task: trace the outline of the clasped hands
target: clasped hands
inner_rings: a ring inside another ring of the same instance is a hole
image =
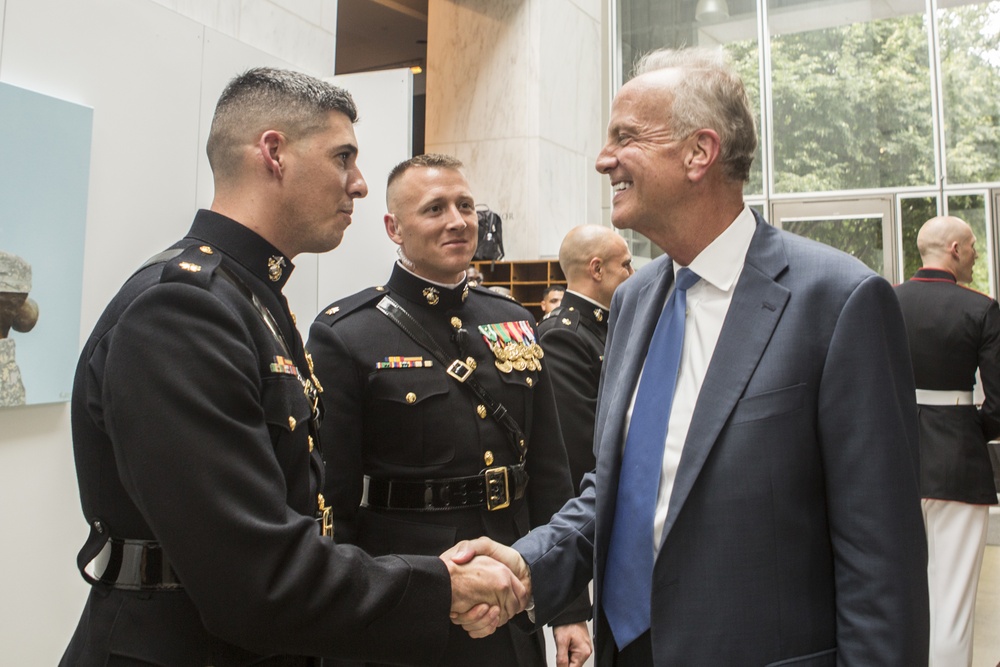
[[[486,537],[481,537],[474,540],[460,542],[440,556],[447,567],[451,576],[452,592],[451,621],[466,630],[474,639],[488,636],[514,616],[527,608],[532,596],[530,571],[519,553]]]

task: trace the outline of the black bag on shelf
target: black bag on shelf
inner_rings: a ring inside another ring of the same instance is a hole
[[[476,206],[478,218],[478,244],[474,259],[476,260],[497,261],[503,258],[504,254],[502,235],[502,221],[499,215],[484,205]]]

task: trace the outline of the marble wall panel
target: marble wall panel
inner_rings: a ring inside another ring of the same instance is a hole
[[[243,0],[240,18],[239,39],[260,49],[292,63],[314,75],[330,76],[334,73],[335,37],[317,25],[305,21],[297,15],[272,3],[258,0]]]
[[[315,25],[322,26],[322,17],[324,0],[270,0],[270,1],[288,11]]]
[[[596,210],[592,216],[588,211],[588,171],[592,168],[591,161],[585,156],[555,143],[542,140],[539,145],[540,160],[538,214],[539,240],[538,257],[557,257],[559,247],[565,234],[576,225],[600,222]]]
[[[542,25],[560,25],[571,38],[548,35],[538,44],[542,55],[540,111],[540,135],[565,147],[586,154],[596,154],[596,143],[603,133],[601,125],[601,74],[600,25],[568,0],[558,0],[542,3]]]
[[[428,11],[427,102],[426,138],[431,143],[533,136],[536,132],[538,77],[533,75],[531,60],[538,56],[527,39],[531,21],[529,0],[430,0]]]
[[[239,31],[241,0],[153,0],[153,1],[226,35],[237,37]]]

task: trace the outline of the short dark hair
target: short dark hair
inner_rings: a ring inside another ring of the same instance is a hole
[[[559,284],[548,285],[543,291],[542,294],[542,300],[545,300],[551,292],[556,291],[565,292],[567,286]]]
[[[281,130],[294,139],[303,137],[326,127],[329,112],[341,112],[353,123],[357,121],[357,108],[350,94],[345,90],[304,73],[267,67],[249,69],[231,80],[220,97],[216,107],[207,144],[207,152],[210,164],[217,180],[237,176],[240,163],[240,148],[268,129]]]

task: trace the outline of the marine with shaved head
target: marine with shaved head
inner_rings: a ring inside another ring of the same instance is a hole
[[[559,306],[539,324],[540,341],[549,363],[564,438],[570,463],[571,475],[577,492],[582,475],[593,470],[596,461],[593,449],[594,424],[599,382],[603,363],[611,298],[616,288],[633,273],[631,254],[624,239],[611,228],[598,225],[581,225],[570,230],[560,246],[559,257],[560,266],[567,279],[567,289]]]
[[[921,501],[927,536],[930,603],[930,667],[971,665],[973,625],[977,587],[984,551],[989,517],[988,506],[996,504],[997,497],[987,442],[1000,434],[1000,314],[996,300],[960,285],[971,283],[977,254],[975,234],[966,222],[954,216],[938,216],[927,221],[920,229],[917,240],[922,266],[911,279],[896,288],[906,325],[917,391],[919,427]],[[986,401],[977,409],[972,396],[978,368]]]

